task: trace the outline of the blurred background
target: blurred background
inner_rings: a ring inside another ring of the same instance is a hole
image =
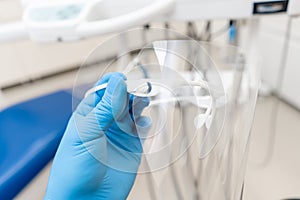
[[[251,132],[250,147],[244,186],[244,200],[272,200],[277,199],[300,198],[300,130],[300,18],[283,13],[251,17],[238,19],[222,18],[186,20],[158,20],[133,27],[142,27],[146,33],[149,27],[169,28],[199,40],[207,41],[221,45],[229,44],[236,45],[247,50],[256,47],[252,52],[260,68],[261,74],[261,80],[253,127]],[[42,43],[28,39],[23,39],[0,43],[0,106],[2,110],[23,101],[64,88],[72,88],[78,69],[92,50],[115,33],[107,33],[77,41],[57,43],[59,42]],[[43,199],[47,183],[51,161],[14,199]],[[24,7],[16,0],[0,0],[0,24],[8,23],[21,20]],[[118,52],[110,51],[110,55],[103,53],[103,61]],[[234,40],[232,40],[232,34],[231,24],[235,25],[236,31]],[[125,42],[129,44],[133,42],[129,39]],[[122,6],[116,9],[122,10]]]

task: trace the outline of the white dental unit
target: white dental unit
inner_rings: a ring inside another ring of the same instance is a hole
[[[53,1],[42,1],[32,0],[30,1],[23,1],[24,10],[23,15],[23,21],[9,24],[4,24],[0,26],[0,41],[6,41],[29,37],[32,40],[41,42],[72,41],[93,36],[109,33],[122,31],[129,28],[155,21],[188,21],[208,19],[239,19],[250,18],[256,15],[263,14],[268,14],[285,13],[289,15],[295,15],[300,14],[300,4],[299,0],[256,0],[252,1],[248,0],[177,0],[157,0],[153,1],[147,0],[142,1],[138,0],[118,1],[93,0]]]

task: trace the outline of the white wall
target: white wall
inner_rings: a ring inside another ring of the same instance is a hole
[[[261,19],[260,23],[258,41],[258,53],[261,58],[262,76],[262,80],[273,88],[276,88],[278,75],[282,60],[285,35],[286,31],[287,31],[288,17],[283,15],[276,16],[268,17]],[[286,68],[283,84],[280,93],[287,101],[300,108],[300,90],[298,89],[300,86],[300,18],[292,18],[292,24],[290,42],[287,59]]]
[[[282,95],[287,99],[297,106],[299,109],[300,107],[300,18],[298,18],[293,20],[292,25],[292,35],[290,43],[290,45],[288,53],[286,77],[285,75],[284,80],[282,91]]]

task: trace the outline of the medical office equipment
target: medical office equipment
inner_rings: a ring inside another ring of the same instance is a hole
[[[299,4],[298,0],[282,1],[239,1],[216,1],[155,1],[147,2],[137,9],[143,2],[139,4],[138,1],[124,2],[123,8],[126,8],[126,13],[112,13],[117,15],[94,16],[93,14],[101,10],[111,11],[116,2],[110,1],[107,5],[100,1],[76,1],[75,8],[72,4],[57,2],[47,2],[38,4],[29,1],[24,7],[24,12],[23,21],[17,23],[4,25],[0,27],[0,40],[5,42],[29,37],[31,40],[39,42],[49,42],[74,41],[97,35],[121,31],[128,28],[154,21],[192,21],[198,19],[216,19],[228,17],[234,19],[242,19],[251,18],[258,14],[275,13],[280,12],[295,15],[299,13],[297,9]],[[210,129],[211,125],[211,116],[206,115],[205,113],[210,113],[211,98],[203,97],[206,103],[203,109],[207,110],[190,121],[194,127]],[[199,187],[202,192],[192,192],[187,194],[199,195],[205,198],[212,198],[207,195],[221,195],[220,193],[208,192],[214,188],[222,188],[219,181],[208,180],[208,177],[199,172],[203,180],[198,183],[207,182],[209,186],[206,188]],[[211,175],[218,170],[208,159],[201,164],[201,170],[209,169],[213,165]],[[183,195],[179,191],[187,191],[174,183],[177,190],[173,193],[180,197]],[[161,176],[163,180],[155,180],[154,188],[162,184],[168,176]],[[214,50],[221,54],[217,47],[212,47],[202,44],[207,51]],[[207,146],[211,147],[203,150],[202,156],[209,153],[213,143]],[[229,181],[233,171],[229,171],[228,175],[224,178],[224,182]],[[229,192],[225,195],[232,196],[230,195],[238,196],[240,191],[238,188],[236,194]],[[216,152],[210,155],[226,159]],[[161,198],[157,192],[151,194],[157,199]],[[236,63],[229,59],[225,60],[235,66]],[[250,95],[251,102],[253,103],[255,95]],[[45,12],[49,12],[47,16],[40,16]],[[155,163],[147,167],[156,168]],[[198,102],[197,97],[190,102]],[[184,96],[174,100],[184,99]],[[239,50],[231,50],[236,53]],[[247,109],[243,105],[241,109]],[[229,148],[228,151],[235,151]],[[211,10],[216,10],[216,12],[211,12]],[[240,180],[238,186],[241,187]],[[215,57],[219,56],[212,53]],[[256,92],[251,90],[252,94]],[[92,9],[93,5],[97,6]],[[213,185],[217,187],[209,187]],[[186,10],[189,10],[188,15]],[[221,160],[216,163],[221,163]],[[170,97],[168,99],[175,99]],[[231,121],[237,120],[236,118]],[[199,105],[194,103],[193,105]]]
[[[24,6],[23,21],[1,25],[0,28],[0,41],[7,41],[25,38],[41,42],[69,41],[73,41],[102,34],[122,31],[132,27],[155,21],[191,21],[208,19],[208,20],[228,18],[233,19],[246,19],[261,14],[268,14],[285,13],[292,16],[300,14],[300,6],[298,0],[278,0],[274,1],[266,0],[228,0],[224,1],[220,0],[207,1],[187,0],[141,1],[136,0],[118,1],[92,0],[84,1],[80,0],[72,1],[42,1],[32,0],[30,1],[24,1]]]
[[[235,45],[241,45],[240,37],[247,38],[242,41],[245,48],[250,49],[249,53],[253,55],[256,51],[259,31],[261,29],[259,21],[260,18],[266,16],[266,14],[253,14],[254,10],[254,5],[258,4],[272,7],[273,3],[284,2],[287,7],[287,11],[277,12],[268,14],[280,14],[292,16],[299,14],[299,3],[297,0],[281,1],[270,1],[228,0],[224,1],[220,0],[206,1],[186,0],[150,1],[147,0],[143,1],[130,0],[126,1],[101,1],[95,0],[85,1],[84,5],[79,3],[83,1],[53,1],[23,0],[23,20],[0,24],[0,43],[6,43],[30,38],[34,41],[41,42],[78,41],[78,40],[109,33],[121,31],[129,28],[147,24],[154,22],[161,23],[165,23],[165,27],[173,27],[167,22],[180,22],[187,23],[188,34],[196,39],[208,41],[216,39],[228,30],[229,25],[222,28],[214,33],[212,31],[213,20],[224,19],[230,19],[234,23],[230,23],[231,43]],[[74,68],[78,68],[79,62],[75,67],[73,63],[68,66],[60,66],[57,68],[44,69],[44,67],[32,67],[22,75],[17,76],[13,76],[1,84],[1,88],[5,88],[39,78]],[[208,20],[205,30],[200,36],[195,27],[194,20]],[[40,22],[34,20],[42,11],[49,12],[53,17],[47,21],[45,15]],[[125,35],[120,41],[123,45],[119,48],[127,49],[127,45],[133,45]],[[104,53],[103,58],[112,57],[118,54],[118,48]],[[76,5],[81,5],[74,15],[74,6],[69,6],[72,2]],[[240,31],[243,29],[245,20],[247,21],[247,33]],[[55,17],[56,15],[71,16],[72,19]],[[96,5],[100,5],[92,9],[89,5]],[[46,9],[56,5],[56,9]],[[87,16],[93,16],[91,19]],[[93,13],[97,13],[96,17]]]

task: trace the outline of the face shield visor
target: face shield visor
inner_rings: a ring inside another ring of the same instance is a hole
[[[136,134],[132,136],[139,138],[143,148],[143,152],[129,152],[111,143],[124,157],[140,157],[141,161],[137,172],[139,177],[143,177],[147,174],[148,183],[151,188],[151,198],[172,198],[163,192],[165,183],[170,183],[177,198],[181,197],[187,199],[195,195],[199,195],[204,199],[224,199],[225,196],[231,199],[241,191],[248,138],[252,121],[257,91],[257,72],[250,71],[240,50],[231,46],[221,47],[207,43],[196,41],[178,33],[162,29],[150,29],[145,33],[138,29],[117,36],[98,46],[88,57],[80,69],[75,84],[73,92],[75,109],[77,100],[94,92],[105,89],[105,85],[98,87],[94,85],[105,73],[116,71],[122,72],[127,78],[126,83],[128,93],[139,98],[133,98],[131,105],[131,118]],[[95,156],[100,162],[113,169],[130,173],[136,173],[136,169],[124,164],[120,159],[102,159]],[[102,62],[96,61],[113,48],[119,49],[117,56]],[[145,117],[151,121],[151,126],[145,127],[136,122],[139,115]],[[116,44],[123,38],[133,41],[132,46],[126,49]],[[142,112],[137,106],[141,98],[146,100],[150,103]],[[140,42],[132,39],[140,34],[144,34]],[[122,122],[117,120],[115,125],[122,127]]]

